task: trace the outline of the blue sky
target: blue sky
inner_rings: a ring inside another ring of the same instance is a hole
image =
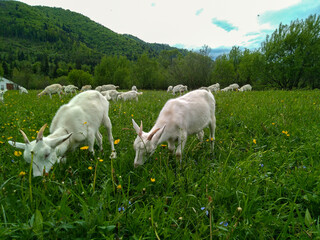
[[[32,5],[41,5],[55,7],[59,7],[80,13],[118,33],[124,33],[133,35],[147,42],[154,43],[154,42],[168,44],[172,46],[196,50],[206,45],[213,49],[213,53],[221,53],[228,52],[232,46],[237,46],[253,50],[259,48],[265,39],[267,34],[271,35],[274,30],[277,29],[280,23],[287,24],[296,19],[304,19],[313,14],[320,14],[320,0],[199,0],[195,1],[177,0],[92,0],[88,1],[80,0],[23,0],[22,2]]]

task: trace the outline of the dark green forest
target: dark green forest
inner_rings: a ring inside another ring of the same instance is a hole
[[[223,87],[235,82],[241,85],[249,83],[256,89],[276,88],[281,89],[294,89],[301,88],[312,89],[320,87],[320,21],[319,16],[313,14],[306,19],[297,19],[289,25],[280,24],[271,36],[267,36],[259,49],[253,50],[243,49],[235,45],[228,54],[222,55],[215,59],[210,56],[211,49],[204,45],[200,51],[190,51],[174,48],[164,44],[147,43],[133,36],[124,34],[118,34],[80,14],[59,8],[54,8],[39,6],[32,6],[16,1],[0,1],[0,75],[5,77],[29,89],[37,89],[42,88],[52,83],[73,84],[79,87],[86,84],[91,84],[95,87],[102,84],[112,83],[120,86],[120,88],[127,89],[134,85],[141,89],[166,89],[168,85],[185,84],[191,89],[209,85],[218,82]]]

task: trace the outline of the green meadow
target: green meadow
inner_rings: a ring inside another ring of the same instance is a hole
[[[117,158],[111,161],[109,157],[111,151],[104,128],[99,129],[104,136],[104,152],[99,152],[97,145],[94,157],[85,149],[78,148],[75,152],[68,153],[66,163],[55,164],[48,176],[30,178],[30,165],[24,161],[22,151],[9,145],[8,140],[22,142],[21,128],[31,140],[36,138],[37,132],[46,122],[49,126],[58,108],[70,100],[71,96],[37,98],[37,91],[32,91],[27,95],[21,95],[16,91],[8,91],[5,95],[5,100],[0,106],[0,239],[315,239],[320,237],[320,195],[320,140],[320,90],[309,91],[276,91],[222,92],[215,94],[217,127],[214,154],[210,149],[209,128],[205,129],[204,141],[200,143],[196,136],[190,136],[185,147],[181,165],[169,152],[165,143],[159,145],[157,151],[147,159],[144,165],[135,169],[133,163],[135,154],[133,144],[136,134],[132,126],[132,117],[138,124],[142,119],[145,132],[150,130],[165,102],[174,96],[164,91],[144,91],[138,102],[110,102],[109,116],[112,122]],[[48,127],[44,136],[49,134]]]

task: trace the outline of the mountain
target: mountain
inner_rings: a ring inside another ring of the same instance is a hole
[[[134,60],[143,53],[147,53],[150,57],[157,56],[163,50],[170,50],[177,49],[164,44],[147,43],[133,36],[124,34],[119,34],[91,20],[87,17],[81,14],[59,8],[55,8],[40,6],[32,6],[16,1],[8,1],[0,0],[0,61],[12,62],[16,60],[20,61],[27,60],[31,62],[40,61],[47,57],[51,63],[60,61],[71,62],[78,64],[87,64],[93,66],[97,64],[103,55],[109,55],[126,56],[129,60]],[[180,52],[185,53],[188,51],[179,49]]]

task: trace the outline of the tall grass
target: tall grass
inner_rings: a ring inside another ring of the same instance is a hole
[[[300,238],[305,239],[319,237],[320,167],[319,163],[320,109],[319,91],[303,91],[231,92],[215,94],[217,105],[216,115],[217,123],[214,157],[210,150],[209,129],[205,129],[205,139],[201,144],[194,135],[189,137],[183,156],[182,164],[177,163],[174,156],[170,156],[166,146],[160,146],[141,168],[133,169],[134,152],[132,144],[136,136],[130,119],[143,120],[144,130],[148,131],[153,125],[163,105],[172,95],[159,91],[145,91],[138,102],[111,102],[109,113],[113,126],[113,137],[120,140],[116,147],[118,158],[112,161],[108,158],[111,152],[104,127],[100,129],[104,137],[104,152],[100,153],[97,148],[95,157],[80,148],[67,156],[67,164],[55,164],[48,176],[34,178],[28,182],[29,166],[18,151],[8,144],[8,140],[24,141],[18,130],[23,130],[31,140],[36,137],[36,133],[44,123],[50,123],[59,106],[69,101],[70,97],[65,97],[61,100],[55,95],[52,100],[46,97],[38,99],[34,90],[29,95],[20,95],[13,90],[5,94],[5,103],[0,105],[0,215],[0,239],[7,239],[138,239],[208,239],[212,238],[235,239],[277,239]],[[32,186],[32,199],[29,191]]]

